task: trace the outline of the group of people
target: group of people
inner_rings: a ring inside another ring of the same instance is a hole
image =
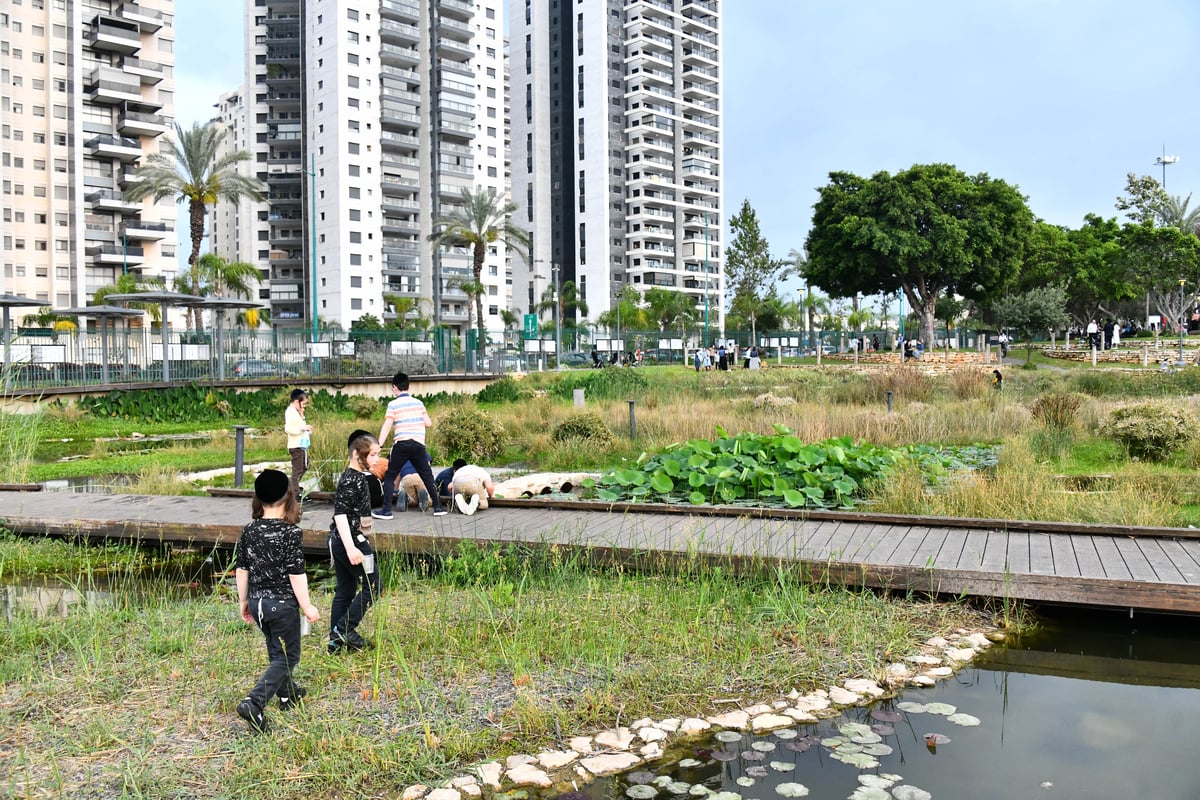
[[[709,346],[696,349],[693,358],[693,363],[696,371],[709,371],[716,369],[724,371],[730,369],[737,361],[737,348],[736,344],[727,349],[723,343],[716,346]]]
[[[590,353],[593,368],[601,368],[605,366],[616,366],[620,364],[627,366],[641,366],[644,356],[643,350],[639,348],[632,352],[628,353],[624,353],[614,350],[610,352],[606,363],[603,357],[594,345]]]
[[[486,470],[459,459],[435,478],[425,443],[426,430],[433,424],[422,401],[411,395],[409,377],[401,372],[394,375],[390,400],[378,437],[361,428],[348,435],[347,463],[337,482],[327,543],[336,579],[330,614],[328,652],[358,652],[370,644],[357,630],[381,588],[370,537],[375,519],[392,519],[393,501],[405,467],[420,481],[421,492],[413,498],[423,509],[431,504],[436,517],[447,514],[444,493],[467,515],[486,508],[495,488]],[[312,429],[305,418],[308,395],[296,389],[284,417],[293,472],[290,478],[280,470],[265,469],[255,478],[250,521],[243,529],[236,549],[235,576],[241,618],[263,632],[269,665],[236,710],[253,732],[266,732],[270,727],[264,711],[274,698],[283,712],[295,708],[307,693],[295,683],[294,672],[299,663],[302,629],[321,618],[309,595],[302,544],[300,479],[308,467],[307,452]],[[381,446],[391,434],[393,440],[382,482],[379,511],[373,511],[372,484],[383,460]],[[406,488],[401,488],[406,508],[409,500]]]
[[[1105,350],[1118,347],[1120,343],[1121,331],[1121,326],[1110,319],[1106,319],[1102,325],[1093,318],[1086,327],[1086,334],[1090,349]]]
[[[924,345],[921,340],[905,338],[902,343],[902,351],[904,360],[914,359],[919,360],[923,357]]]

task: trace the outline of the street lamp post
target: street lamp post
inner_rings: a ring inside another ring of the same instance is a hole
[[[1155,165],[1162,167],[1162,187],[1165,192],[1166,186],[1166,166],[1179,162],[1179,157],[1174,155],[1166,155],[1165,150],[1165,144],[1164,142],[1163,155],[1156,158]]]
[[[1184,291],[1186,279],[1179,279],[1180,302],[1179,325],[1179,352],[1177,366],[1184,367],[1184,360],[1183,356],[1185,324]]]
[[[316,246],[317,242],[316,224],[316,185],[315,154],[310,154],[310,168],[309,172],[311,196],[309,222],[311,233],[311,251],[310,255],[311,275],[311,284],[310,288],[311,300],[311,341],[315,343],[318,339],[317,272]]]
[[[708,214],[704,213],[704,220],[705,247],[704,268],[705,313],[704,322],[705,327],[704,340],[704,345],[707,349],[709,342],[709,315],[710,297],[709,274],[709,244],[708,221]]]
[[[556,370],[562,370],[562,364],[561,307],[561,291],[559,281],[559,265],[553,263],[552,270],[555,287],[555,301],[554,306],[556,337]]]

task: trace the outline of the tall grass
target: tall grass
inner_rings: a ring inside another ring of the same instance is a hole
[[[31,413],[0,413],[0,483],[10,483],[19,484],[29,482],[30,469],[33,463],[38,441],[38,432],[44,413],[39,409]]]

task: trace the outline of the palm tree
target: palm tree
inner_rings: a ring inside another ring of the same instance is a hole
[[[646,290],[645,297],[648,308],[647,314],[665,333],[674,325],[678,325],[682,338],[686,338],[686,327],[696,317],[695,301],[685,293],[656,287]]]
[[[478,280],[455,279],[450,281],[450,285],[459,288],[468,297],[468,330],[473,327],[471,318],[474,313],[482,314],[482,298],[487,292],[487,286]],[[481,359],[485,352],[484,342],[479,341],[486,338],[486,332],[482,323],[482,316],[479,317],[478,336],[475,349]]]
[[[259,270],[248,262],[230,261],[213,253],[206,253],[198,258],[190,267],[186,278],[178,279],[176,287],[179,291],[195,293],[204,296],[227,297],[227,292],[236,297],[249,299],[253,293],[254,287],[261,278]],[[196,330],[202,328],[202,311],[195,309]],[[199,287],[198,291],[193,287]]]
[[[115,294],[130,294],[152,289],[162,290],[163,286],[161,280],[151,278],[141,279],[130,273],[124,273],[118,276],[114,284],[97,288],[92,296],[92,302],[96,305],[104,304],[105,297]],[[152,322],[161,322],[161,306],[157,303],[125,302],[124,306],[149,312]]]
[[[222,199],[236,203],[247,197],[255,201],[262,200],[265,186],[255,178],[240,174],[236,167],[237,163],[252,158],[250,153],[240,150],[220,155],[219,150],[227,132],[222,126],[194,124],[187,132],[176,122],[176,139],[164,138],[166,152],[161,151],[148,156],[135,173],[142,180],[126,190],[127,198],[136,202],[152,196],[155,202],[171,196],[177,202],[188,201],[191,249],[187,263],[192,269],[199,258],[201,243],[205,235],[205,222],[208,206]],[[200,294],[199,271],[189,269],[192,294]],[[199,328],[198,314],[189,313],[194,327]]]
[[[561,284],[557,299],[554,286],[547,286],[543,292],[541,300],[536,307],[536,313],[543,314],[549,312],[552,316],[551,323],[556,319],[562,321],[567,319],[566,314],[570,314],[571,323],[569,327],[564,323],[560,323],[564,332],[578,331],[579,327],[575,321],[577,315],[586,317],[589,312],[588,305],[579,294],[574,282],[569,280]],[[579,339],[576,334],[576,347]]]
[[[482,285],[482,270],[489,245],[499,241],[521,254],[527,262],[531,239],[528,232],[513,225],[510,216],[517,208],[516,204],[508,200],[493,187],[462,190],[462,207],[434,220],[435,231],[428,238],[438,246],[463,246],[472,248],[473,282]],[[477,345],[481,357],[484,353],[485,335],[483,323],[482,293],[475,296],[476,316],[480,328]]]
[[[1196,234],[1200,223],[1200,207],[1189,209],[1191,194],[1182,199],[1178,196],[1169,196],[1165,198],[1160,214],[1163,225],[1177,228],[1186,233]]]
[[[395,318],[394,322],[400,330],[405,330],[409,322],[413,322],[415,328],[421,328],[420,322],[423,318],[420,313],[423,298],[399,295],[386,292],[383,296],[384,302],[392,307]],[[417,314],[411,321],[410,315]]]

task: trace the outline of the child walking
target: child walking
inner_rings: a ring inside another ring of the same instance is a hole
[[[390,432],[394,435],[394,442],[389,455],[387,471],[383,479],[383,499],[381,509],[372,515],[378,519],[393,520],[392,505],[396,479],[405,463],[410,462],[419,475],[432,502],[435,517],[448,514],[437,492],[428,454],[425,443],[427,429],[432,426],[432,421],[422,401],[411,395],[409,375],[399,371],[393,378],[392,387],[394,398],[388,403],[384,421],[378,438],[378,442],[385,443]]]
[[[334,498],[334,513],[327,542],[336,578],[336,585],[331,611],[331,625],[328,649],[330,653],[359,651],[368,646],[368,642],[358,633],[357,628],[379,592],[380,583],[375,564],[375,552],[367,537],[372,527],[370,487],[368,481],[372,468],[380,457],[380,445],[376,438],[364,430],[356,430],[348,439],[348,463],[338,482]]]
[[[239,704],[236,710],[254,732],[263,733],[270,727],[263,711],[273,697],[278,697],[281,710],[288,710],[297,706],[306,693],[294,683],[294,671],[300,660],[301,612],[310,623],[319,619],[318,609],[310,602],[299,521],[300,510],[287,475],[278,470],[266,469],[256,478],[251,521],[243,529],[237,546],[235,576],[241,617],[248,623],[256,625],[264,635],[269,665],[249,694]]]

